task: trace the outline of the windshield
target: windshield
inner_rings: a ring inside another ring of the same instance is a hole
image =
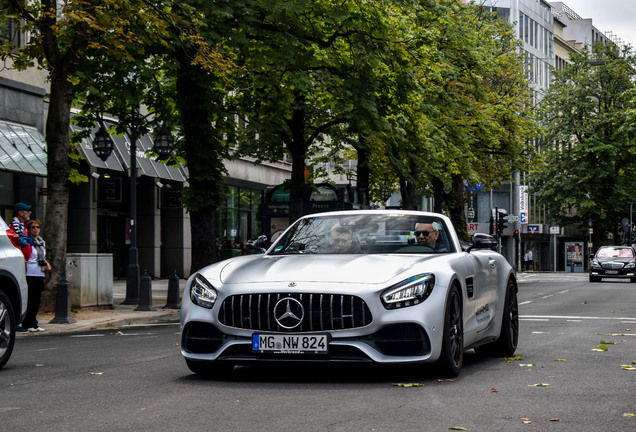
[[[271,254],[359,254],[414,253],[431,254],[455,252],[443,219],[429,215],[378,214],[354,214],[354,215],[320,216],[300,220],[283,235]]]
[[[597,253],[597,258],[633,258],[634,254],[633,250],[630,248],[622,248],[608,247],[606,248],[601,248]]]

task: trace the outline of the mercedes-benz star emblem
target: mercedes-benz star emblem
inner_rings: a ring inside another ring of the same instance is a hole
[[[293,329],[301,324],[304,316],[304,308],[301,302],[291,297],[286,297],[277,302],[274,308],[274,317],[277,323],[282,327],[286,329]]]

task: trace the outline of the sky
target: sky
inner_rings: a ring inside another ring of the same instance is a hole
[[[603,33],[610,31],[624,41],[636,48],[636,0],[560,0],[582,18],[591,18],[594,26]]]

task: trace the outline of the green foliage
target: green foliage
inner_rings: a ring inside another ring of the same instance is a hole
[[[627,97],[634,92],[635,58],[627,51],[623,51],[613,45],[598,44],[570,57],[573,63],[561,71],[555,71],[554,81],[543,102],[542,110],[547,122],[544,137],[546,162],[541,173],[535,175],[536,189],[541,192],[540,203],[545,205],[552,220],[562,226],[572,222],[583,228],[592,220],[596,237],[595,244],[606,243],[606,232],[615,233],[619,222],[627,213],[630,201],[636,197],[636,187],[633,181],[636,170],[636,142],[629,129],[634,126],[625,107],[632,103]],[[602,60],[602,65],[592,65],[592,60]]]

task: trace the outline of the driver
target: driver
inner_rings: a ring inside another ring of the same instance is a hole
[[[437,250],[437,240],[439,236],[439,225],[436,221],[432,223],[417,223],[415,226],[415,234],[417,241],[417,245],[427,246],[436,250]]]

